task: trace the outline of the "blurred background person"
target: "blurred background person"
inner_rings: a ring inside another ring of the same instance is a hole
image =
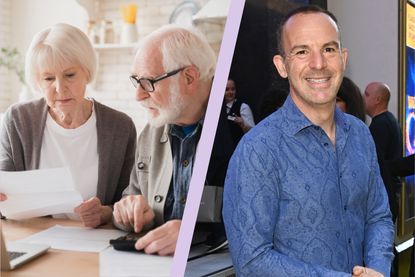
[[[336,105],[344,112],[352,115],[360,119],[364,122],[366,121],[365,115],[365,111],[363,98],[360,90],[358,86],[349,78],[345,76],[340,86],[337,96],[336,101]]]
[[[375,143],[378,160],[380,167],[382,178],[385,184],[388,194],[390,206],[394,222],[398,212],[398,202],[396,194],[400,190],[401,182],[398,176],[392,174],[386,165],[387,162],[399,159],[402,157],[402,133],[398,122],[392,113],[388,111],[388,106],[390,98],[390,90],[388,86],[381,82],[372,82],[365,88],[364,99],[366,112],[372,119],[369,128],[372,136]]]
[[[226,87],[225,95],[224,99],[226,107],[227,118],[228,120],[229,128],[235,147],[236,147],[239,141],[245,133],[249,131],[255,124],[253,114],[251,108],[247,104],[240,101],[236,98],[236,88],[235,81],[231,79],[228,79]]]
[[[410,176],[415,174],[415,154],[412,154],[405,157],[401,157],[397,159],[385,161],[381,166],[385,167],[383,169],[382,177],[385,183],[385,185],[389,184],[393,185],[393,181],[392,176],[396,176],[403,177]],[[415,276],[414,273],[415,260],[414,259],[414,247],[412,247],[411,254],[411,260],[409,270],[409,276]],[[398,212],[398,206],[397,199],[398,198],[394,197],[396,207],[391,206],[391,210],[395,220],[397,216]],[[394,260],[394,266],[395,272],[399,272],[398,271],[399,264],[397,259]],[[413,234],[415,238],[415,231],[414,229]],[[390,275],[393,276],[398,276],[396,275]],[[413,202],[412,205],[415,205]],[[381,168],[382,173],[382,167]]]
[[[289,90],[282,89],[276,88],[278,89],[271,88],[264,93],[261,98],[258,111],[257,121],[258,123],[277,110],[281,107],[282,107],[289,93]]]
[[[134,160],[136,137],[136,131],[133,121],[125,114],[110,108],[90,98],[85,97],[86,87],[94,78],[97,68],[96,56],[88,37],[76,27],[60,23],[44,30],[35,35],[27,52],[25,67],[26,77],[33,90],[41,93],[42,98],[28,102],[11,106],[5,114],[0,135],[0,170],[9,171],[18,171],[62,167],[69,167],[77,189],[85,201],[74,209],[74,214],[54,215],[58,217],[67,217],[81,220],[86,227],[94,227],[110,221],[112,217],[112,205],[121,198],[122,192],[129,182],[129,178]],[[7,195],[1,194],[0,200],[7,201]]]
[[[369,128],[375,142],[378,153],[384,160],[393,160],[402,157],[402,133],[398,122],[392,113],[388,111],[388,106],[390,98],[390,89],[386,84],[379,82],[372,82],[366,87],[364,95],[365,107],[366,112],[372,119]]]

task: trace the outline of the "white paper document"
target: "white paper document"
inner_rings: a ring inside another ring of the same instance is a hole
[[[16,171],[12,172],[0,171],[0,192],[7,194],[7,200],[0,202],[0,210],[3,215],[11,219],[22,219],[61,213],[72,213],[74,208],[83,202],[81,194],[75,190],[75,186],[70,172],[68,168],[55,168],[53,169],[48,169],[25,171]]]
[[[114,239],[127,234],[123,231],[114,229],[96,229],[84,227],[71,227],[56,225],[55,226],[20,240],[22,242],[41,244],[46,244],[51,246],[51,248],[56,249],[76,251],[87,252],[99,252],[109,246],[109,239]]]
[[[109,247],[100,253],[99,261],[100,269],[100,277],[123,277],[132,276],[137,277],[141,276],[146,277],[151,277],[170,276],[170,272],[173,259],[172,255],[167,257],[155,255],[151,255],[140,252],[131,252],[114,250],[113,247]]]

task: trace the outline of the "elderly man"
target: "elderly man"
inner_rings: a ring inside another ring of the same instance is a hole
[[[174,253],[187,196],[196,150],[209,97],[215,66],[216,57],[212,49],[204,38],[196,32],[178,27],[166,26],[152,33],[144,39],[136,55],[133,66],[133,74],[130,78],[136,89],[136,98],[149,112],[149,122],[140,135],[137,146],[135,166],[132,171],[130,184],[123,193],[123,198],[114,205],[114,221],[120,228],[138,231],[153,229],[135,243],[136,250],[143,250],[147,253],[157,253],[162,256]]]
[[[223,215],[233,261],[238,276],[376,276],[389,275],[391,264],[394,233],[387,197],[380,175],[373,142],[368,129],[361,120],[340,111],[336,106],[336,97],[346,66],[347,50],[341,46],[339,29],[335,18],[331,13],[314,6],[305,6],[291,12],[282,21],[278,39],[280,44],[279,55],[274,56],[274,63],[280,75],[290,81],[290,93],[283,107],[265,119],[242,138],[229,165],[225,186]]]

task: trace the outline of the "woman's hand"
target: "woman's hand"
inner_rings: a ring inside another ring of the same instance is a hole
[[[110,207],[101,205],[100,201],[96,196],[85,201],[74,209],[74,212],[79,215],[85,227],[92,227],[94,228],[111,220],[112,213],[112,209]]]
[[[3,194],[4,193],[0,193],[0,201],[3,201],[7,200],[7,195]]]

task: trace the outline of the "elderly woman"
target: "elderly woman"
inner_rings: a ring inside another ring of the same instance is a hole
[[[0,137],[0,170],[11,171],[18,171],[68,166],[74,178],[76,187],[85,201],[74,209],[74,214],[63,215],[72,218],[80,218],[86,227],[95,227],[111,220],[113,204],[119,200],[124,189],[128,184],[134,158],[136,139],[136,132],[134,124],[128,116],[112,109],[90,98],[85,97],[86,86],[93,80],[96,70],[96,58],[93,48],[86,35],[75,27],[65,24],[57,24],[37,34],[29,47],[26,58],[26,78],[33,89],[40,92],[43,97],[37,100],[11,106],[5,114]],[[0,201],[7,201],[7,195],[0,194]]]

